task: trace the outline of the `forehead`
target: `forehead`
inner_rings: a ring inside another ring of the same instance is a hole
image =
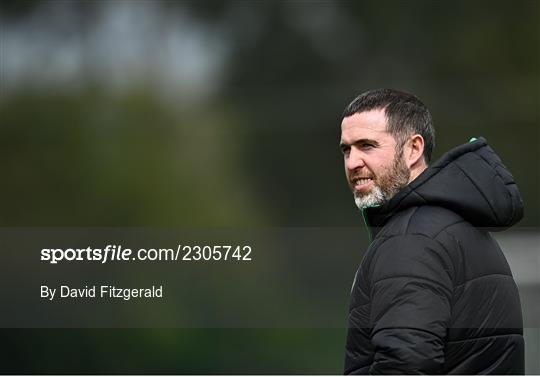
[[[341,126],[341,139],[346,142],[350,139],[360,139],[364,138],[375,139],[389,137],[391,137],[386,128],[387,123],[387,119],[383,109],[376,109],[360,113],[356,113],[343,119]]]

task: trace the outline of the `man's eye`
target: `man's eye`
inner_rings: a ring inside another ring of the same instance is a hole
[[[350,147],[345,147],[341,148],[341,151],[343,155],[347,155],[349,153],[350,149]]]

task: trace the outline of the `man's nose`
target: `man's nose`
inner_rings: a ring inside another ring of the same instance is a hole
[[[346,166],[347,170],[352,171],[356,170],[356,169],[364,167],[365,165],[362,153],[354,148],[351,148],[351,149],[348,156],[345,161]]]

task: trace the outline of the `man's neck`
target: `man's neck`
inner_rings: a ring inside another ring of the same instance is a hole
[[[420,164],[418,165],[420,166],[414,167],[412,168],[408,184],[415,180],[423,171],[427,169],[428,166],[424,163]]]

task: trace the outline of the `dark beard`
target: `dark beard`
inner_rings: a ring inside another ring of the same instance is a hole
[[[393,197],[404,187],[409,183],[410,176],[411,172],[407,167],[404,160],[402,151],[399,151],[395,156],[391,166],[387,173],[382,176],[378,180],[377,184],[383,193],[386,201],[390,200]]]

